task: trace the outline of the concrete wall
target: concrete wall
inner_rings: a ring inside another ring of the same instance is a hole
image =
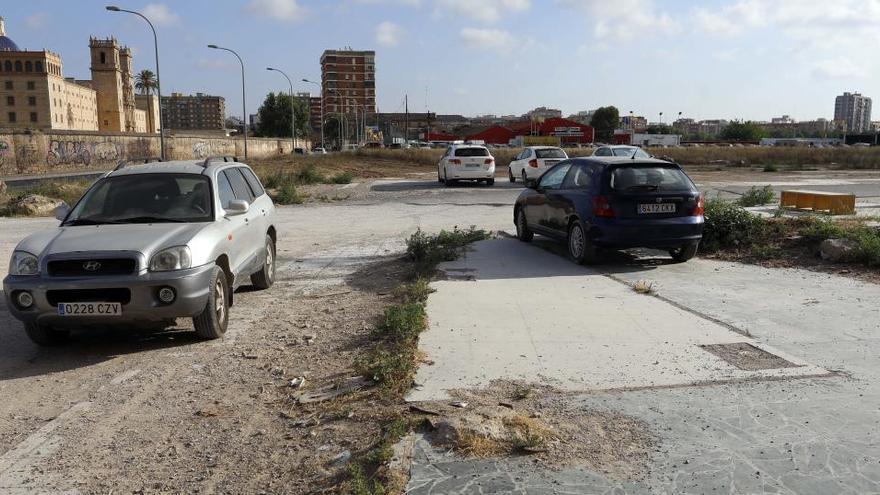
[[[159,156],[160,136],[145,134],[138,135],[115,133],[63,131],[53,131],[48,133],[0,132],[0,176],[36,175],[79,171],[112,169],[120,160],[142,157]],[[244,142],[242,137],[194,136],[167,136],[166,141],[166,159],[171,160],[202,158],[213,155],[234,155],[244,159]],[[253,159],[291,153],[291,140],[282,138],[248,138],[248,156]],[[298,140],[297,146],[308,147],[309,143]]]

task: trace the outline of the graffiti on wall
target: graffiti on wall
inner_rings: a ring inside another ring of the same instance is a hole
[[[149,157],[153,155],[150,140],[143,138],[138,138],[135,140],[127,142],[127,148],[126,153],[128,158],[132,158]]]
[[[7,157],[11,156],[12,152],[10,144],[4,139],[0,139],[0,167],[2,167],[6,162],[8,158]]]
[[[38,165],[38,151],[36,146],[31,143],[21,143],[15,146],[15,152],[16,166],[20,173],[24,173]]]
[[[118,147],[114,142],[101,142],[92,144],[92,157],[99,162],[114,162],[120,160],[120,155]]]
[[[192,147],[192,151],[194,158],[204,158],[216,153],[212,152],[214,147],[212,142],[200,141],[193,143]]]
[[[87,166],[91,164],[92,153],[88,144],[82,141],[69,141],[52,139],[49,144],[46,161],[50,166],[75,164],[76,165],[85,165]]]

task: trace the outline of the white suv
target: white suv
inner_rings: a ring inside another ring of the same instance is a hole
[[[509,178],[510,182],[515,182],[517,178],[522,178],[524,183],[531,179],[536,179],[542,175],[545,171],[553,166],[557,163],[568,158],[568,156],[564,150],[558,147],[544,146],[531,146],[525,148],[517,155],[513,159],[509,165]]]
[[[494,184],[495,170],[495,160],[487,147],[480,145],[450,145],[438,163],[438,181],[448,186],[462,180],[471,180],[484,183],[490,186]]]

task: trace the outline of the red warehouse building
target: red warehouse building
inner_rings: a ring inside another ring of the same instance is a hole
[[[487,128],[477,133],[466,136],[465,140],[481,140],[490,144],[506,144],[518,136],[554,136],[559,137],[561,143],[576,143],[585,144],[594,142],[594,129],[590,126],[567,119],[561,118],[550,118],[540,122],[523,122],[508,127],[497,125]]]

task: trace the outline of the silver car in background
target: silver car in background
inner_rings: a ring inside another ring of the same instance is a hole
[[[160,162],[117,168],[94,183],[72,209],[62,206],[55,214],[62,223],[56,229],[32,234],[17,245],[10,261],[9,274],[2,283],[11,314],[23,322],[28,336],[39,345],[54,345],[66,341],[70,328],[99,324],[166,321],[192,316],[196,333],[203,339],[219,339],[226,331],[235,288],[248,283],[265,290],[274,283],[276,246],[275,207],[252,170],[232,157],[214,157],[203,160]]]

